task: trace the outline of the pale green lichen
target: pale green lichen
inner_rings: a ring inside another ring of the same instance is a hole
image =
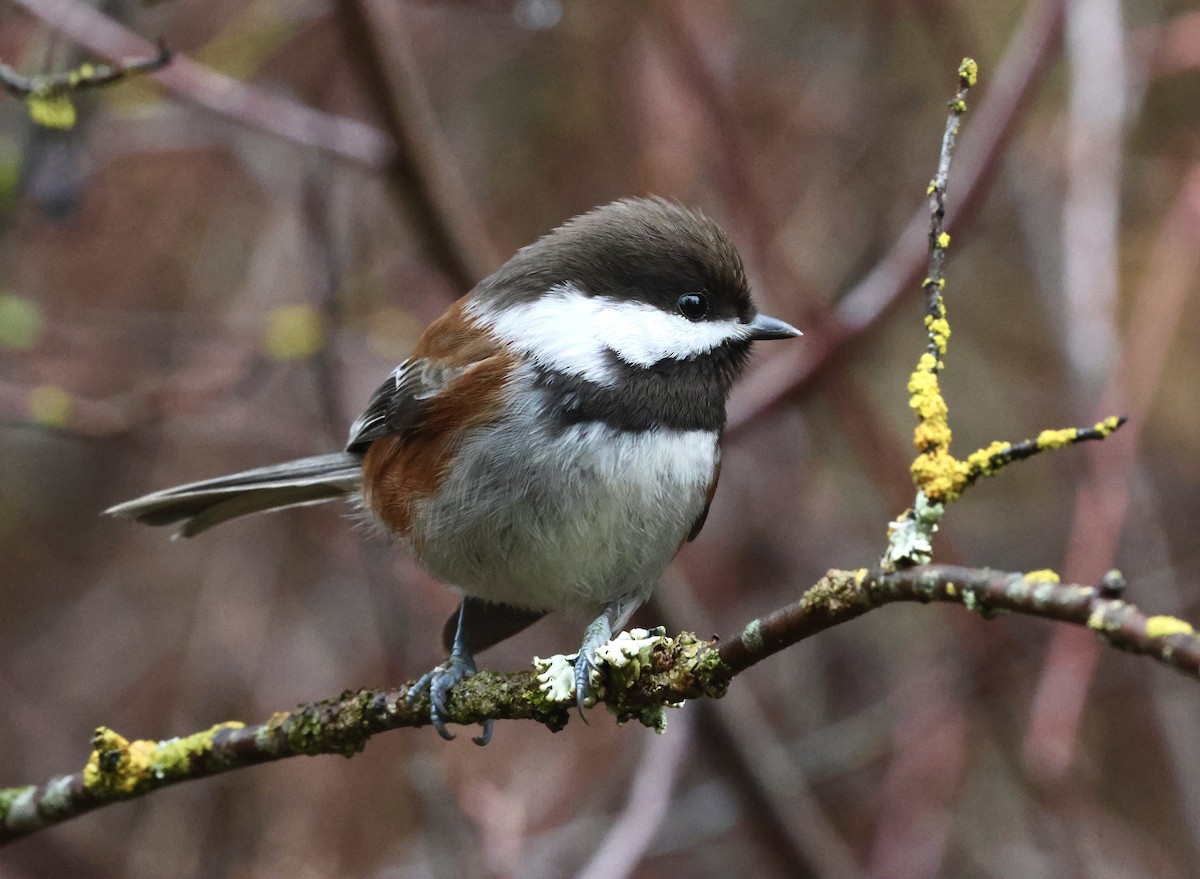
[[[940,520],[944,514],[944,505],[930,502],[922,489],[917,494],[914,508],[888,524],[888,547],[881,564],[887,570],[894,570],[897,565],[906,562],[922,565],[932,559],[932,536],[938,529]]]
[[[1106,638],[1119,629],[1119,616],[1128,606],[1126,602],[1113,600],[1102,604],[1091,613],[1086,626]]]
[[[32,785],[26,786],[0,789],[0,819],[3,819],[9,812],[13,805],[18,799],[32,795],[36,788]]]
[[[978,601],[974,590],[968,588],[963,590],[962,601],[965,608],[972,612],[976,612],[980,610],[981,606]]]
[[[711,644],[688,633],[686,639],[682,636],[676,640],[677,648],[677,653],[683,663],[691,668],[693,673],[698,677],[708,679],[717,676],[728,675],[730,669],[721,658],[719,651],[713,649]]]
[[[742,633],[741,638],[747,649],[754,653],[760,653],[764,647],[761,634],[761,621],[756,618],[748,623],[745,627]]]
[[[598,658],[615,668],[631,667],[638,670],[647,661],[652,651],[657,647],[671,648],[673,642],[666,634],[665,628],[658,627],[651,630],[636,628],[626,632],[622,632],[615,638],[598,648],[596,652]]]
[[[620,634],[596,650],[596,659],[609,670],[605,676],[591,670],[593,684],[599,685],[606,682],[618,690],[627,689],[636,681],[656,651],[672,649],[674,641],[666,635],[664,628],[658,627],[651,630],[636,628]],[[576,694],[574,668],[578,654],[559,654],[546,658],[534,657],[533,662],[539,689],[548,701],[558,703],[570,701]]]
[[[615,638],[598,648],[596,652],[597,657],[608,669],[607,679],[609,684],[619,689],[627,689],[633,685],[649,662],[652,655],[656,650],[669,650],[673,644],[673,640],[666,636],[665,628],[659,627],[652,630],[636,629],[621,633]]]
[[[653,706],[645,709],[638,715],[638,719],[641,724],[646,727],[654,730],[657,734],[661,734],[665,733],[668,721],[665,706]]]
[[[537,671],[536,678],[539,690],[548,701],[556,703],[569,702],[575,695],[574,664],[577,654],[556,654],[548,658],[534,657],[532,664]]]

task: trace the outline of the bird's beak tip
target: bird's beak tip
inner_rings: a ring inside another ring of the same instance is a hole
[[[792,338],[804,335],[800,330],[781,320],[759,313],[749,325],[752,340],[771,340]]]

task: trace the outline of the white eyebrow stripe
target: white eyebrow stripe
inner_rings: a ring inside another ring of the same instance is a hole
[[[572,282],[557,285],[538,298],[501,309],[490,309],[482,303],[472,303],[468,308],[473,317],[514,348],[544,366],[610,386],[615,380],[609,357],[610,351],[629,364],[647,368],[667,359],[684,360],[703,355],[729,342],[750,339],[750,328],[736,319],[692,322],[681,314],[670,313],[647,303],[588,295]]]

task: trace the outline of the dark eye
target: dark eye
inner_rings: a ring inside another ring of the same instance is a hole
[[[690,320],[695,321],[701,320],[708,314],[708,300],[704,294],[696,293],[689,293],[679,297],[677,304],[680,313]]]

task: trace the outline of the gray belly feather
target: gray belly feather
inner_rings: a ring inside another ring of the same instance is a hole
[[[582,616],[596,614],[615,601],[628,602],[633,608],[645,600],[704,508],[718,453],[716,432],[661,429],[629,433],[591,422],[553,430],[538,413],[514,411],[464,444],[438,496],[418,504],[408,546],[431,572],[467,595],[518,606]]]

